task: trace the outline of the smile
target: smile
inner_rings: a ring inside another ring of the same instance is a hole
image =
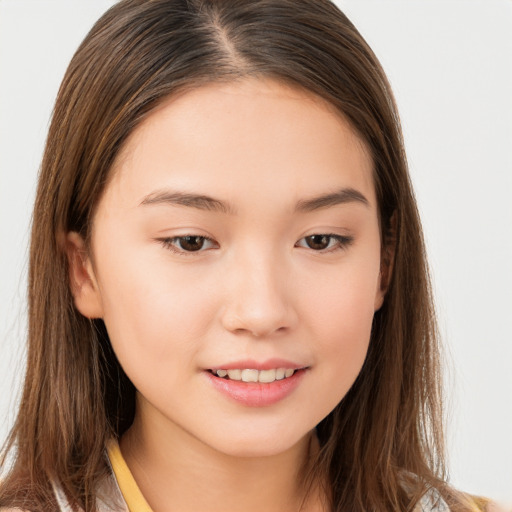
[[[248,368],[210,369],[203,372],[212,387],[229,399],[248,407],[266,407],[277,403],[289,396],[300,384],[310,367],[290,367],[288,362],[288,367],[283,366],[261,369]]]
[[[215,376],[229,380],[246,382],[247,383],[251,382],[256,383],[271,383],[277,380],[283,380],[292,376],[298,370],[294,368],[276,368],[274,369],[259,370],[255,369],[230,369],[228,370],[224,369],[210,370]]]

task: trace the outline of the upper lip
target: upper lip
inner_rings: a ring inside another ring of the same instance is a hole
[[[226,370],[235,369],[244,369],[267,370],[280,368],[291,369],[299,369],[308,367],[306,365],[283,359],[277,358],[274,358],[263,361],[258,361],[250,359],[244,360],[234,361],[208,368],[213,371],[222,369]]]

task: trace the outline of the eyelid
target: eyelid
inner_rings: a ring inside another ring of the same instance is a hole
[[[213,248],[218,248],[218,243],[213,239],[209,237],[192,233],[188,233],[176,236],[160,238],[157,239],[163,246],[165,248],[176,254],[185,256],[189,256],[202,253]],[[200,249],[193,251],[188,251],[184,249],[179,248],[175,243],[186,238],[191,237],[199,238],[206,242],[210,243],[213,247],[206,248],[202,247]]]
[[[198,254],[219,247],[219,244],[212,238],[204,235],[200,235],[193,233],[184,233],[186,234],[170,237],[158,238],[157,241],[161,243],[164,248],[179,255],[190,256],[197,253]],[[326,232],[315,232],[301,238],[295,243],[295,247],[307,249],[317,253],[326,253],[335,252],[341,250],[345,250],[354,242],[354,236],[342,235]],[[189,237],[200,239],[209,246],[205,248],[203,244],[198,250],[187,250],[178,246],[178,243]],[[307,242],[300,244],[304,241],[315,236],[326,237],[330,239],[327,248],[317,249],[309,246]],[[330,247],[332,240],[336,241],[335,245]]]
[[[354,241],[354,237],[347,235],[341,235],[333,233],[326,233],[318,232],[316,233],[312,233],[303,237],[296,242],[296,246],[307,249],[317,253],[326,253],[335,252],[341,250],[346,250]],[[306,244],[307,245],[299,245],[299,241],[300,242],[314,236],[328,237],[338,242],[334,247],[328,247],[324,249],[314,249]]]

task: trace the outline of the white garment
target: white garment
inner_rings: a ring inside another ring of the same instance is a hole
[[[112,473],[109,477],[105,478],[97,492],[97,508],[98,512],[130,512],[128,507],[124,499],[114,474]],[[60,512],[74,512],[62,490],[58,486],[54,485],[53,487]]]
[[[116,479],[113,474],[104,481],[98,493],[98,512],[129,512],[128,507],[123,497]],[[450,512],[449,507],[439,493],[435,489],[431,488],[428,492],[426,492],[416,506],[413,512]],[[73,512],[64,494],[55,485],[54,487],[56,496],[61,512]],[[8,512],[8,510],[0,509],[0,512]]]

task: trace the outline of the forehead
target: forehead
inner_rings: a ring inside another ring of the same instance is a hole
[[[272,80],[251,78],[229,83],[213,83],[170,97],[156,108],[130,135],[115,163],[109,189],[126,197],[140,198],[158,188],[169,187],[203,192],[236,201],[241,195],[248,201],[252,198],[270,200],[281,193],[281,203],[289,198],[291,202],[301,199],[306,192],[311,195],[345,187],[360,189],[373,205],[375,201],[373,182],[373,164],[365,144],[338,110],[326,101],[308,91]]]

